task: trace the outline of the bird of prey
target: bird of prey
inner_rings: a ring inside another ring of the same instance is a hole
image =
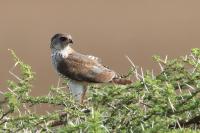
[[[77,100],[82,104],[86,93],[88,83],[108,83],[123,84],[123,85],[132,83],[132,81],[124,78],[121,78],[113,71],[101,64],[99,58],[89,55],[85,55],[77,52],[70,47],[73,43],[73,41],[71,35],[67,34],[57,33],[59,34],[55,34],[51,39],[51,43],[50,45],[51,51],[52,63],[54,67],[60,76],[70,79],[68,86],[72,94],[75,98]]]

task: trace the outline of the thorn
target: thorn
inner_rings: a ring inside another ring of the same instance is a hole
[[[131,59],[126,55],[125,56],[127,59],[131,64],[134,70],[135,76],[137,80],[140,80],[140,78],[138,78],[142,76],[138,74],[137,69],[135,65]]]
[[[162,65],[160,64],[162,63],[158,63],[160,67],[162,73],[163,70],[164,72],[164,69]]]
[[[142,80],[144,84],[145,89],[148,91],[148,89],[145,83],[144,75],[142,67],[141,68],[141,72]]]
[[[22,81],[22,79],[21,79],[16,75],[14,73],[10,71],[9,72],[10,74],[20,81]]]
[[[168,100],[170,104],[172,111],[175,112],[176,110],[171,101],[169,97]]]
[[[192,94],[190,90],[188,90],[188,92],[192,97]]]
[[[135,69],[134,74],[135,72],[135,76],[137,80],[140,80],[139,75],[137,71],[137,69]]]
[[[154,121],[152,121],[152,129],[154,126]]]
[[[145,130],[143,124],[141,123],[142,130],[144,131]]]
[[[141,68],[141,75],[144,82],[144,75],[142,67]]]
[[[188,58],[187,54],[184,59],[184,61],[187,61]]]
[[[180,92],[182,93],[182,90],[180,86],[179,82],[177,82],[178,86]]]
[[[195,88],[190,85],[186,83],[185,82],[186,86],[187,86],[193,90],[197,90]]]
[[[197,61],[196,60],[196,59],[194,55],[192,54],[189,55],[193,58],[193,60]]]
[[[6,88],[15,95],[17,96],[17,95],[14,91],[9,88]]]
[[[180,129],[182,128],[178,120],[177,119],[177,123]]]
[[[167,63],[168,57],[168,55],[166,55],[164,63]]]
[[[130,56],[125,55],[125,56],[134,68],[136,68],[136,66],[135,65],[129,57]]]

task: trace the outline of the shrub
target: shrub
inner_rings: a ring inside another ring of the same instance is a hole
[[[69,92],[59,87],[51,87],[48,95],[35,97],[30,95],[32,85],[31,82],[35,75],[30,66],[26,64],[16,56],[16,54],[10,49],[15,61],[14,67],[19,67],[21,74],[17,76],[11,70],[10,72],[18,81],[10,80],[8,82],[8,91],[0,93],[5,97],[5,101],[1,101],[0,112],[0,132],[82,132],[92,132],[96,133],[111,132],[194,132],[194,131],[198,132],[200,119],[200,101],[199,97],[200,87],[200,49],[196,48],[191,50],[191,54],[174,59],[163,59],[158,56],[154,56],[154,61],[158,63],[162,71],[156,75],[149,71],[144,71],[134,66],[133,62],[127,57],[132,65],[132,67],[127,76],[134,76],[136,80],[130,85],[123,86],[111,84],[101,85],[90,85],[87,101],[83,106],[73,100]],[[47,104],[56,108],[52,113],[39,114],[29,109],[40,104]],[[91,112],[84,112],[83,109],[90,109]]]

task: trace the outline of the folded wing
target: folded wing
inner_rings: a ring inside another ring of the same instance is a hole
[[[105,67],[101,64],[100,64],[98,60],[94,60],[93,58],[86,56],[88,55],[83,55],[75,52],[70,54],[65,58],[64,58],[58,62],[57,69],[59,72],[60,73],[66,77],[67,77],[74,80],[81,81],[91,82],[98,83],[104,83],[112,81],[112,79],[116,76],[115,72]]]

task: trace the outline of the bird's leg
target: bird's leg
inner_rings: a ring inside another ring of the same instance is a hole
[[[82,104],[84,104],[84,101],[87,90],[87,86],[88,85],[84,84],[83,91],[81,95],[80,102]]]

